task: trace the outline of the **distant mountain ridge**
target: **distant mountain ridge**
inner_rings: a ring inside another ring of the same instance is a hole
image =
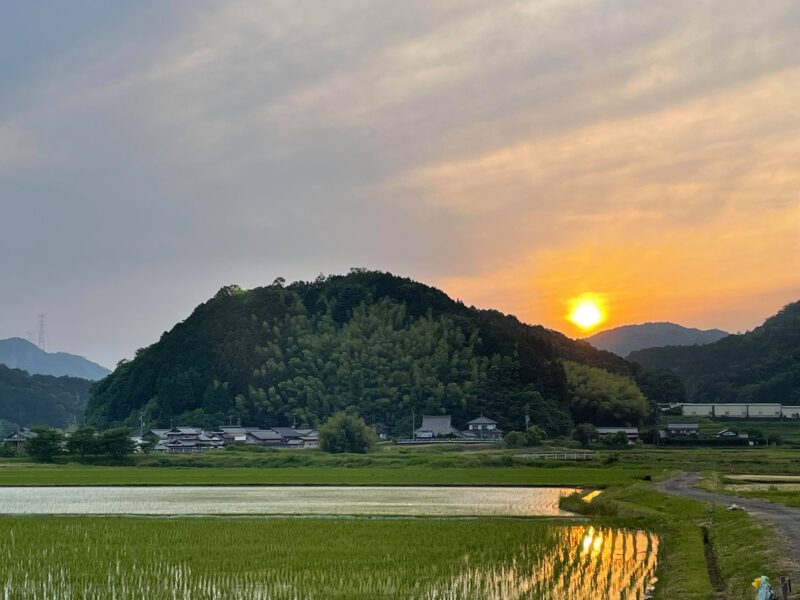
[[[648,348],[671,346],[689,346],[713,343],[729,335],[727,332],[718,329],[704,330],[689,328],[671,322],[649,322],[641,324],[623,326],[599,332],[584,339],[596,348],[613,352],[620,356],[626,357],[632,352]]]
[[[6,434],[21,426],[44,425],[55,427],[64,427],[80,421],[88,399],[91,382],[85,379],[70,377],[56,377],[45,375],[32,375],[24,371],[0,365],[0,434]]]
[[[30,374],[51,375],[56,377],[67,376],[95,381],[103,378],[109,374],[110,370],[83,357],[63,352],[51,353],[46,352],[27,340],[20,338],[0,339],[0,363],[10,368],[23,370]]]
[[[684,380],[689,400],[693,402],[768,402],[792,405],[800,404],[800,301],[786,306],[762,325],[747,333],[730,335],[714,343],[700,346],[650,348],[631,353],[628,359],[645,367],[672,370]]]

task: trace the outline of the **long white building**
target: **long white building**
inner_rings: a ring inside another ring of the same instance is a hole
[[[681,406],[683,416],[718,418],[767,419],[792,418],[800,419],[800,406],[788,406],[772,403],[750,403],[746,404],[740,403],[686,403]]]

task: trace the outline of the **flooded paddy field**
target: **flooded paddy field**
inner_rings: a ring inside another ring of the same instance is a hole
[[[403,516],[567,516],[559,507],[560,497],[574,492],[575,488],[473,487],[436,487],[414,486],[391,487],[373,486],[219,486],[77,487],[0,487],[0,514],[14,515],[31,514],[160,515],[346,515]]]
[[[654,582],[659,542],[657,536],[641,531],[528,519],[487,518],[475,519],[290,518],[94,517],[0,517],[0,597],[29,600],[176,598],[187,600],[246,600],[332,599],[363,600],[379,598],[474,600],[551,599],[570,600],[643,599]]]

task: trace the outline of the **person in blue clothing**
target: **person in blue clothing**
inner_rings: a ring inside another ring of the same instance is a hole
[[[769,578],[766,576],[762,576],[755,579],[752,584],[757,590],[756,600],[778,600],[778,599],[769,583]]]

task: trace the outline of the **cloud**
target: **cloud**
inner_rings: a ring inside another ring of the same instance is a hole
[[[7,124],[0,123],[0,169],[19,168],[30,165],[37,156],[37,150],[35,141],[29,132],[22,128],[13,124],[5,123]]]
[[[712,319],[708,304],[734,301],[731,322],[751,324],[756,311],[741,308],[760,303],[746,287],[716,290],[712,299],[699,282],[716,268],[729,275],[732,263],[774,299],[792,289],[792,277],[776,264],[795,265],[790,232],[797,196],[800,7],[793,0],[644,3],[632,0],[495,0],[440,0],[413,5],[386,0],[344,0],[334,3],[297,0],[202,2],[172,5],[139,3],[95,17],[90,11],[58,31],[57,53],[37,54],[36,69],[16,68],[11,100],[1,104],[0,151],[6,221],[0,223],[3,248],[22,257],[16,265],[0,266],[0,278],[18,281],[15,310],[0,318],[0,334],[22,319],[32,297],[58,297],[66,321],[91,322],[103,302],[84,303],[86,293],[115,298],[109,311],[146,313],[134,326],[116,322],[110,362],[155,338],[177,314],[225,283],[256,285],[280,276],[306,277],[355,265],[383,268],[437,282],[467,300],[512,311],[529,320],[560,326],[562,295],[589,283],[618,295],[642,285],[650,299],[647,305],[619,304],[618,318],[634,318],[660,307],[656,274],[673,282],[676,271],[647,264],[676,264],[691,284],[678,302],[688,318]],[[169,290],[169,300],[127,299],[133,282]],[[86,328],[72,334],[76,347],[101,348],[107,332]]]

